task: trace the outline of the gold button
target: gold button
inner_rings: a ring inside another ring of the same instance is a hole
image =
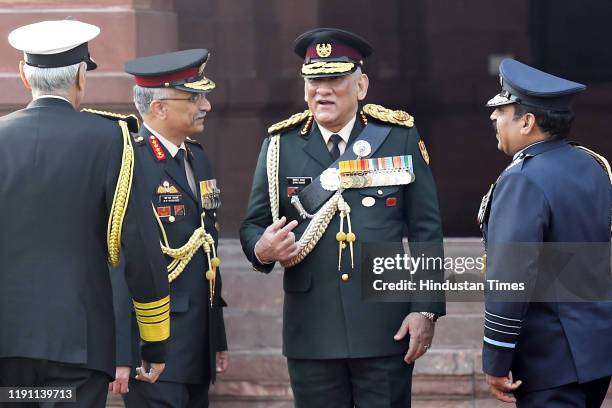
[[[382,195],[381,196],[383,195],[383,191],[380,189],[377,190],[378,195]]]
[[[346,282],[347,281],[349,280],[349,274],[345,273],[341,275],[341,279]]]
[[[173,216],[169,216],[168,219],[168,221],[172,223],[173,222],[175,221],[175,217]]]

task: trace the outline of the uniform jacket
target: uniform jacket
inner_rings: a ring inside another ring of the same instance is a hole
[[[406,315],[412,311],[428,311],[444,314],[444,303],[419,304],[362,302],[361,298],[360,257],[360,243],[370,241],[401,241],[406,231],[410,242],[442,242],[442,231],[435,186],[430,169],[419,151],[418,143],[420,139],[416,128],[393,126],[387,138],[373,157],[381,157],[408,154],[412,156],[416,180],[408,185],[345,190],[343,197],[350,206],[353,230],[356,234],[355,270],[351,270],[349,251],[344,250],[342,272],[337,270],[338,246],[335,236],[339,229],[339,212],[335,215],[324,234],[311,253],[300,263],[284,271],[283,353],[289,358],[325,359],[373,357],[405,353],[408,347],[408,339],[396,342],[393,337]],[[311,177],[314,181],[333,161],[316,123],[308,135],[302,136],[299,128],[284,130],[280,138],[279,189],[280,193],[280,216],[286,216],[288,220],[300,219],[287,194],[287,177]],[[243,250],[255,268],[263,272],[270,272],[274,265],[260,265],[254,255],[254,246],[267,226],[272,223],[266,171],[266,160],[269,138],[263,144],[255,172],[247,213],[240,232]],[[346,149],[350,149],[363,128],[361,121],[356,120]],[[308,221],[304,221],[294,230],[297,240],[306,228]],[[376,203],[369,208],[362,205],[363,197],[373,197]],[[345,282],[341,280],[341,273],[348,273],[351,278]],[[396,200],[394,205],[385,204],[390,197]]]
[[[215,296],[212,309],[210,308],[208,283],[205,276],[209,263],[203,250],[198,250],[180,276],[170,284],[171,335],[166,345],[167,355],[167,365],[159,380],[186,383],[207,383],[215,378],[215,353],[227,349],[222,307],[226,305],[221,296],[221,276],[217,269]],[[150,142],[151,133],[142,125],[135,147],[136,159],[140,161],[146,173],[146,189],[149,199],[160,215],[170,246],[176,248],[182,247],[201,224],[200,216],[203,211],[199,191],[194,194],[189,187],[186,176],[176,161],[159,141],[158,145],[163,151],[163,159],[158,159]],[[114,302],[116,311],[117,330],[118,366],[130,366],[134,368],[140,365],[136,320],[121,275],[113,271]],[[205,150],[196,142],[186,141],[189,159],[198,190],[200,181],[214,179]],[[206,210],[205,229],[218,243],[218,232],[216,224],[217,210]],[[174,186],[179,194],[159,194],[158,189],[165,186]],[[148,238],[158,245],[162,236],[159,229]],[[146,215],[155,220],[150,204]],[[173,260],[166,256],[165,266]]]
[[[608,176],[591,156],[564,141],[548,141],[527,147],[522,156],[501,174],[494,189],[489,218],[484,230],[489,246],[505,243],[579,243],[610,242],[612,190]],[[574,382],[586,382],[612,374],[612,302],[565,303],[561,302],[495,302],[488,296],[486,306],[485,335],[483,357],[483,370],[490,375],[505,376],[512,370],[514,379],[523,381],[522,389],[527,391],[550,388]],[[550,260],[543,262],[543,252],[538,252],[535,258],[521,256],[508,260],[501,250],[498,256],[490,252],[487,261],[487,279],[518,280],[525,282],[537,282],[550,272]],[[610,274],[609,266],[598,276],[588,277],[605,283]],[[579,267],[571,271],[586,278],[588,271]]]
[[[23,357],[75,364],[105,372],[114,379],[115,350],[112,293],[108,271],[106,242],[107,224],[121,162],[123,144],[122,133],[116,123],[92,114],[76,112],[67,101],[54,98],[43,98],[34,101],[25,108],[0,119],[0,212],[6,215],[0,235],[0,254],[4,262],[0,272],[0,357]],[[135,300],[143,303],[167,297],[168,287],[161,272],[163,261],[159,248],[139,238],[154,231],[155,224],[139,215],[146,203],[141,193],[139,168],[136,164],[130,205],[123,226],[123,239],[127,273],[126,278]]]

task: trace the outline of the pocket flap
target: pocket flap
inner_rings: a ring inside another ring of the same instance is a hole
[[[358,189],[359,194],[367,196],[378,197],[386,197],[390,195],[394,194],[398,192],[399,188],[398,186],[383,186],[379,187],[370,187]]]

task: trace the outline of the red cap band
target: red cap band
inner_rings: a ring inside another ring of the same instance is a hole
[[[359,51],[351,47],[347,46],[343,44],[331,43],[331,54],[326,57],[320,57],[317,52],[316,45],[318,44],[314,44],[307,49],[305,57],[306,59],[310,58],[312,59],[342,57],[348,57],[354,60],[359,61],[364,58]],[[327,44],[325,43],[318,43],[321,44]]]
[[[139,76],[135,76],[135,83],[140,86],[147,87],[163,87],[166,83],[170,83],[174,81],[183,80],[194,77],[197,77],[199,74],[199,67],[193,67],[184,70],[161,76],[153,76],[149,77]]]

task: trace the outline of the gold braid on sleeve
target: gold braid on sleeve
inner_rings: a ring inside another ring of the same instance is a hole
[[[131,142],[130,132],[127,123],[119,119],[118,123],[121,129],[123,138],[123,150],[121,166],[117,182],[112,205],[109,216],[107,231],[107,242],[109,262],[115,268],[119,263],[119,258],[121,246],[121,236],[123,221],[126,213],[132,186],[134,165],[134,151]]]

